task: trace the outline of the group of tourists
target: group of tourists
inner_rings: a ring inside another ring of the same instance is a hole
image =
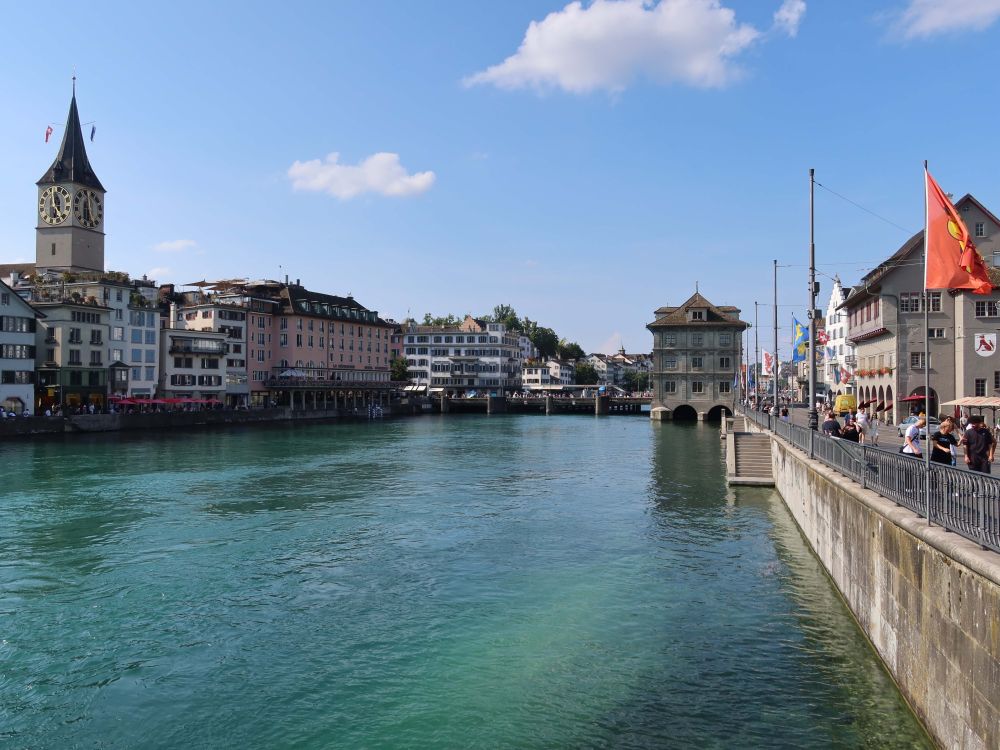
[[[970,470],[982,473],[991,473],[991,467],[995,453],[997,441],[981,415],[974,415],[965,419],[966,425],[962,430],[951,416],[942,421],[939,430],[930,437],[931,449],[930,460],[939,463],[957,465],[957,449],[964,446],[964,460]],[[922,414],[915,425],[911,425],[907,430],[903,448],[905,453],[920,456],[919,431],[916,425],[926,425],[926,419]],[[912,440],[913,433],[918,437],[915,447]]]
[[[850,411],[844,417],[844,423],[842,427],[837,420],[835,412],[831,410],[826,412],[824,421],[821,427],[822,434],[861,444],[869,443],[874,446],[878,446],[879,432],[879,424],[877,419],[871,419],[866,411]]]

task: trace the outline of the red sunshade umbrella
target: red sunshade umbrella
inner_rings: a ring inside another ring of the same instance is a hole
[[[925,401],[925,395],[913,395],[905,398],[897,399],[901,402],[908,402]]]
[[[886,407],[886,406],[885,402],[879,402],[875,409],[876,412],[884,411]]]

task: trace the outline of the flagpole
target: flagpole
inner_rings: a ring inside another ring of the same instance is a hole
[[[756,401],[759,390],[759,333],[758,310],[758,302],[755,300],[755,322],[754,326],[755,336],[755,350],[754,373],[754,396]]]
[[[931,525],[930,490],[930,456],[931,452],[930,439],[930,370],[929,347],[929,310],[930,296],[927,286],[927,274],[929,223],[927,184],[928,164],[926,159],[924,163],[925,177],[925,221],[924,244],[924,344],[925,399],[926,431],[925,446],[923,446],[925,462],[925,497],[926,515],[928,526]]]
[[[816,341],[816,296],[818,289],[816,281],[814,229],[814,169],[810,167],[809,172],[810,187],[809,198],[810,222],[810,252],[809,285],[810,306],[808,324],[809,328],[808,363],[808,425],[811,430],[818,430],[819,422],[816,406],[816,385],[817,375],[815,345]]]
[[[773,387],[773,393],[774,397],[773,406],[777,408],[778,402],[778,372],[779,368],[778,347],[778,315],[777,292],[777,260],[773,259],[773,279],[774,310],[773,314],[774,336],[774,351],[772,363]]]

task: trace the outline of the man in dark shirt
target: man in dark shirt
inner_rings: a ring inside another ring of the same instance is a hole
[[[823,434],[835,437],[840,437],[841,433],[840,426],[832,412],[827,412],[826,418],[821,427]]]
[[[971,470],[983,473],[990,473],[995,451],[996,443],[991,433],[984,423],[984,419],[980,414],[970,418],[971,426],[965,433],[965,461]]]

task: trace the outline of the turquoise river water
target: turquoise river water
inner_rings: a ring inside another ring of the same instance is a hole
[[[117,435],[1,444],[4,480],[0,494],[0,748],[924,748],[930,744],[771,489],[727,490],[717,427],[652,424],[643,417],[431,416],[396,421],[260,428],[140,437]]]

